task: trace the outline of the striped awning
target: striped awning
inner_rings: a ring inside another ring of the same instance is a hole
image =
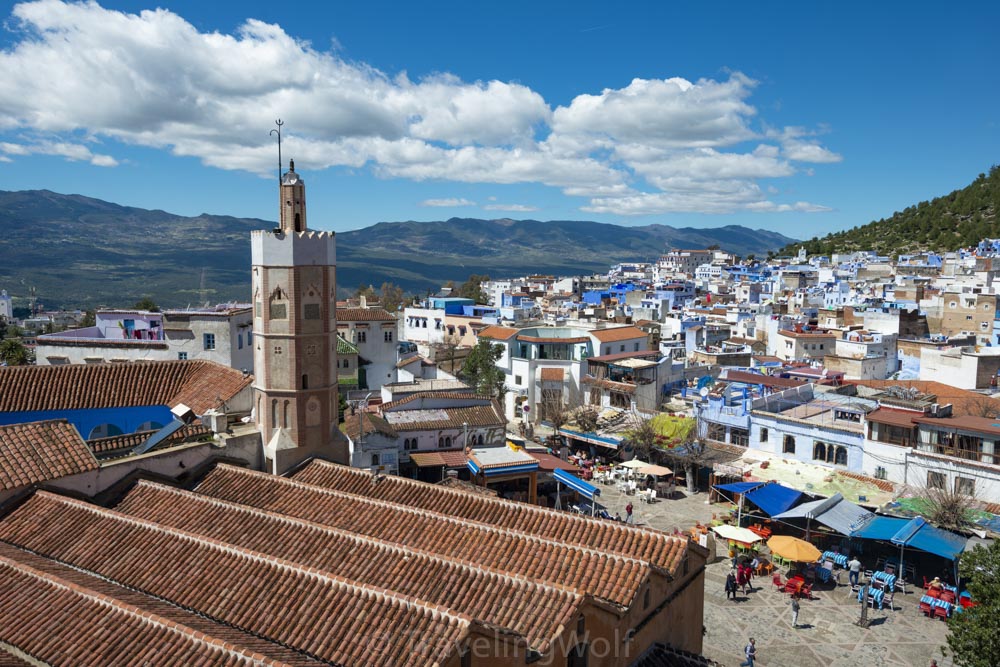
[[[590,500],[594,500],[595,497],[600,495],[600,489],[597,487],[581,479],[562,469],[557,469],[554,473],[554,478],[559,482],[564,484],[585,497]]]

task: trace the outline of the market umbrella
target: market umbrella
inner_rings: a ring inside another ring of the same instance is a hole
[[[633,459],[620,464],[620,467],[635,469],[646,467],[650,465],[649,463],[638,459]]]
[[[764,539],[747,528],[745,528],[724,524],[712,527],[712,530],[724,539],[731,540],[746,544],[751,544]]]
[[[768,540],[767,545],[770,549],[772,553],[792,561],[799,562],[816,562],[821,556],[821,552],[814,546],[808,542],[791,536],[782,535],[772,537]]]
[[[672,474],[674,472],[668,467],[652,464],[648,464],[638,469],[639,474],[658,476],[663,476]]]

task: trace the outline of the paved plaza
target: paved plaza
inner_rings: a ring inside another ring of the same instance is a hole
[[[754,592],[726,601],[724,583],[729,567],[728,558],[721,558],[707,565],[704,621],[706,632],[703,655],[728,667],[735,667],[743,660],[742,649],[751,635],[756,638],[760,665],[839,667],[927,667],[933,657],[941,667],[953,665],[952,659],[942,656],[948,626],[942,621],[927,619],[918,610],[919,593],[908,588],[909,594],[896,593],[894,611],[869,609],[870,628],[863,629],[854,624],[861,612],[860,604],[851,596],[845,572],[840,586],[817,584],[812,600],[802,600],[799,619],[800,629],[792,630],[789,597],[773,588],[770,576],[754,579]],[[674,528],[687,529],[699,522],[706,523],[725,505],[706,505],[707,493],[647,504],[633,497],[624,497],[612,486],[601,486],[602,502],[612,514],[619,512],[625,517],[625,506],[631,499],[638,523],[673,532]],[[719,547],[718,553],[724,557],[725,545]]]

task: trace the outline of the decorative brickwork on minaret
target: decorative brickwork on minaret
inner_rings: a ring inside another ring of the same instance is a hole
[[[315,456],[347,462],[346,446],[337,428],[338,400],[337,395],[335,233],[308,231],[306,220],[305,187],[292,162],[281,180],[280,226],[273,231],[252,231],[252,289],[254,309],[255,419],[261,431],[268,468],[274,473],[281,473],[308,457]]]

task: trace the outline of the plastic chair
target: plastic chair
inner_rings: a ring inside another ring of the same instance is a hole
[[[919,604],[919,608],[922,613],[929,618],[933,616],[933,611],[931,605],[928,603],[921,601]]]
[[[813,584],[807,583],[800,588],[799,593],[799,597],[806,597],[811,600],[812,598],[812,592]]]
[[[936,618],[940,618],[946,621],[948,617],[948,611],[946,607],[940,606],[935,606],[933,609],[934,615]]]
[[[780,573],[775,572],[773,575],[772,582],[773,586],[783,592],[787,582],[782,581]]]

